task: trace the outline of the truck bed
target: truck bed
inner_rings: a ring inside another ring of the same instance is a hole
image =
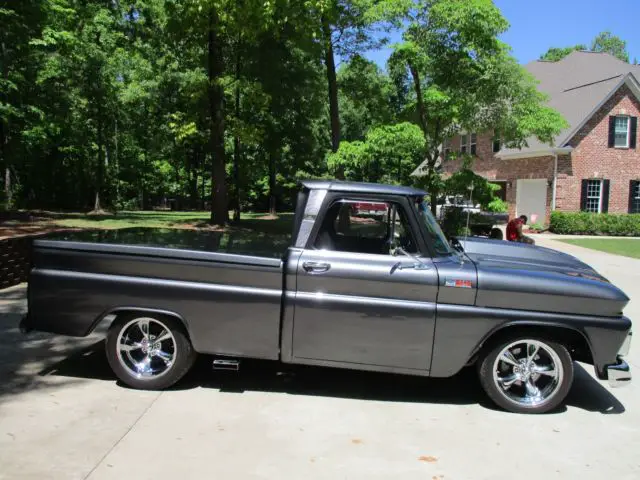
[[[280,313],[283,290],[283,257],[289,242],[288,237],[261,233],[234,233],[147,229],[123,229],[125,230],[77,232],[56,234],[34,241],[32,270],[29,287],[30,312],[38,312],[28,317],[28,327],[73,336],[85,336],[107,315],[123,310],[160,311],[183,318],[187,323],[195,350],[204,353],[277,359],[279,350]]]

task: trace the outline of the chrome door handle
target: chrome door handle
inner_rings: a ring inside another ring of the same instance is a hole
[[[308,261],[310,262],[303,262],[302,266],[305,272],[312,273],[322,273],[327,272],[330,268],[330,263],[316,262]]]

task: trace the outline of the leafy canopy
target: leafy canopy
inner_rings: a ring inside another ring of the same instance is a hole
[[[574,51],[583,51],[587,50],[587,46],[583,44],[579,44],[569,47],[550,47],[545,53],[540,56],[540,60],[554,62],[558,61],[562,59],[569,54]]]
[[[535,81],[513,58],[508,47],[499,40],[499,35],[506,31],[508,24],[491,0],[420,0],[412,12],[411,21],[404,33],[402,43],[394,46],[394,51],[389,61],[389,69],[396,84],[403,85],[411,94],[404,114],[422,129],[424,155],[427,161],[424,181],[434,197],[442,186],[437,169],[441,144],[456,132],[495,130],[509,147],[525,146],[529,137],[536,137],[547,144],[567,125],[561,115],[546,105],[546,97],[537,90]]]
[[[617,36],[608,31],[603,31],[594,38],[589,48],[584,44],[578,44],[574,46],[566,47],[550,47],[545,53],[540,56],[540,60],[555,62],[562,59],[574,51],[582,51],[603,52],[608,53],[629,64],[629,55],[627,49],[626,42]]]
[[[595,52],[605,52],[610,54],[627,63],[629,63],[629,55],[627,49],[626,41],[608,31],[604,31],[597,35],[594,39],[591,45],[591,50]]]
[[[403,184],[411,183],[410,175],[422,159],[423,145],[423,138],[420,129],[414,124],[407,122],[397,124],[375,127],[368,132],[364,141],[342,142],[337,152],[327,154],[327,165],[330,171],[334,171],[339,168],[343,170],[347,180]]]

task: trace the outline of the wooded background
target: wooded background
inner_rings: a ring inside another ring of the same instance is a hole
[[[558,113],[545,106],[545,97],[536,90],[535,82],[517,63],[499,37],[509,25],[490,0],[13,0],[0,2],[0,164],[3,174],[2,204],[4,208],[79,209],[148,209],[169,199],[176,208],[210,208],[212,224],[228,222],[229,211],[290,209],[297,179],[313,177],[340,178],[408,184],[419,181],[435,195],[444,189],[436,162],[443,139],[458,131],[493,131],[506,145],[517,146],[533,135],[547,142],[566,125]],[[362,56],[366,51],[383,46],[388,29],[402,29],[403,35],[384,70]],[[426,158],[428,174],[416,181],[408,175]]]

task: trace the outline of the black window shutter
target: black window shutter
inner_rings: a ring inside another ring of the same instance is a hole
[[[632,180],[630,181],[629,192],[629,196],[628,213],[640,213],[640,212],[634,212],[634,197],[635,189],[637,188],[636,186],[639,182],[636,180]]]
[[[610,184],[610,180],[606,179],[602,181],[602,189],[601,196],[602,194],[602,199],[601,206],[602,204],[601,213],[606,213],[608,212],[609,200]]]
[[[587,178],[582,180],[581,195],[581,205],[580,207],[582,211],[586,211],[587,195],[587,188],[588,182]]]
[[[634,149],[636,148],[637,128],[637,122],[638,118],[636,117],[631,117],[630,120],[630,131],[629,148]]]
[[[609,129],[608,146],[609,148],[613,148],[615,143],[615,116],[610,116],[609,119]]]

